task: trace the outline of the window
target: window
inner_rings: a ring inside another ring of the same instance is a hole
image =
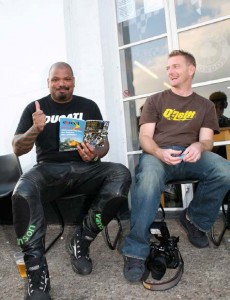
[[[122,79],[123,97],[125,98],[128,96],[135,96],[154,92],[159,91],[167,87],[167,79],[165,70],[162,66],[166,65],[166,60],[168,52],[167,39],[165,38],[161,38],[156,40],[137,45],[120,51],[120,56],[122,75]]]
[[[178,29],[185,27],[205,22],[221,17],[229,15],[230,11],[230,2],[225,0],[212,1],[208,0],[175,0],[176,20]]]
[[[207,81],[220,79],[229,77],[230,61],[230,19],[222,21],[189,30],[179,33],[179,47],[182,49],[187,49],[196,57],[197,67],[196,74],[194,79],[194,83],[204,82]]]
[[[214,91],[224,91],[230,100],[230,77],[229,73],[230,65],[230,0],[156,0],[116,0],[117,18],[117,26],[121,71],[122,91],[126,126],[127,146],[127,153],[129,165],[132,176],[134,176],[141,151],[138,139],[138,122],[141,108],[145,101],[148,95],[161,91],[170,87],[167,80],[166,67],[168,53],[173,49],[182,49],[190,52],[195,56],[197,63],[197,68],[193,83],[194,90],[206,98]],[[225,112],[230,118],[230,104]],[[175,207],[180,206],[175,202]]]
[[[117,12],[118,28],[119,46],[125,45],[143,40],[161,34],[166,33],[166,27],[163,0],[154,1],[148,0],[139,1],[131,0],[117,0]]]

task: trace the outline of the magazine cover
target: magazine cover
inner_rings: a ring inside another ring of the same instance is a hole
[[[76,150],[76,146],[80,143],[83,142],[84,137],[84,133],[86,122],[83,120],[71,118],[60,118],[59,123],[60,121],[59,142],[59,151],[72,151]]]
[[[70,118],[66,118],[64,117],[59,120],[60,125],[59,129],[59,151],[72,151],[76,150],[77,145],[82,142],[88,142],[93,146],[104,147],[104,140],[107,136],[108,132],[109,121],[95,120],[86,120],[88,121],[78,119]]]
[[[84,137],[84,142],[88,142],[89,143],[93,146],[103,147],[104,145],[104,139],[107,137],[108,133],[109,121],[97,120],[87,120],[86,123]]]

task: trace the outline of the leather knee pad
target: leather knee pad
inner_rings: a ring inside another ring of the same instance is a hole
[[[27,229],[29,228],[30,216],[30,209],[28,204],[25,198],[17,194],[14,194],[12,197],[12,203],[13,219],[15,230],[17,237],[19,238],[26,234]]]
[[[26,256],[41,257],[44,252],[44,237],[40,236],[37,236],[37,233],[35,229],[35,225],[30,224],[30,210],[29,205],[25,198],[17,194],[13,194],[12,199],[13,217],[15,230],[17,238],[17,244],[21,247],[23,251]]]

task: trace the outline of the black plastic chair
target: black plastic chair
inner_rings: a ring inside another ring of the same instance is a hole
[[[11,196],[15,186],[18,180],[22,173],[22,171],[18,157],[13,153],[9,153],[11,154],[1,155],[0,158],[0,198],[5,198],[3,197]]]
[[[11,207],[10,212],[12,215],[12,207],[11,198],[14,188],[16,185],[19,179],[22,174],[22,170],[19,159],[14,153],[9,153],[11,154],[1,155],[0,158],[0,199],[6,198],[9,202],[7,206],[8,208]],[[61,228],[60,232],[57,236],[49,245],[46,250],[46,253],[50,248],[61,235],[62,234],[64,229],[64,225],[61,214],[60,214],[56,203],[55,202],[51,204],[53,205],[52,206],[55,211],[60,223],[61,223]],[[8,212],[4,212],[2,213],[6,213]]]
[[[19,178],[22,173],[22,171],[19,160],[15,154],[13,153],[9,153],[11,154],[1,155],[0,158],[0,223],[3,224],[7,224],[12,225],[13,223],[12,208],[12,203],[11,199],[12,193],[17,182]]]

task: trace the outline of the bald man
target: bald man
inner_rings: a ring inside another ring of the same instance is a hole
[[[71,193],[87,194],[93,200],[87,215],[82,223],[78,225],[69,246],[69,250],[71,254],[71,263],[74,271],[79,274],[84,275],[90,274],[92,270],[92,262],[89,256],[89,246],[99,233],[113,218],[127,199],[131,178],[129,170],[121,164],[100,161],[109,152],[109,141],[105,138],[103,147],[94,147],[87,143],[83,142],[72,151],[59,151],[59,116],[88,120],[102,120],[102,115],[96,103],[91,100],[78,96],[73,95],[75,80],[71,66],[63,62],[57,62],[51,66],[47,82],[50,94],[39,100],[30,103],[23,112],[12,142],[14,153],[18,156],[28,153],[35,144],[37,157],[37,164],[31,169],[22,175],[14,191],[12,198],[14,223],[18,244],[23,250],[29,284],[26,299],[51,299],[49,292],[50,284],[47,262],[44,253],[45,221],[42,203],[54,200],[66,194]]]

